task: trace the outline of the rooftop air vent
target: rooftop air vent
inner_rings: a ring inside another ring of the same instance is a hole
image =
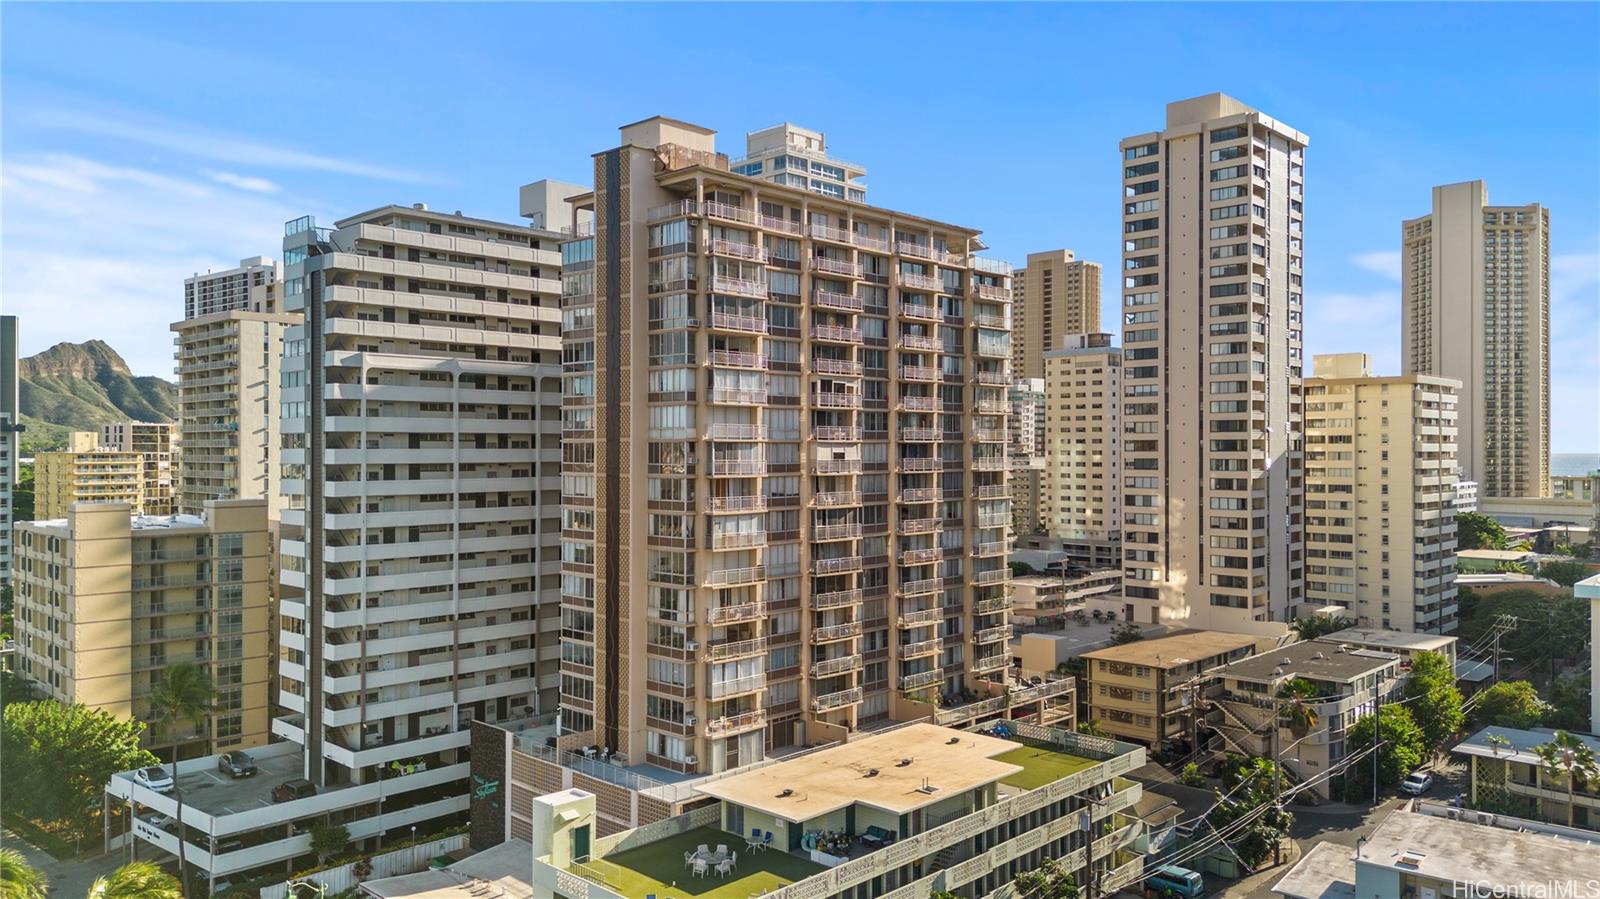
[[[778,798],[786,798],[791,796],[794,794],[794,790],[791,788],[784,788],[778,795],[777,793]]]
[[[905,767],[913,763],[913,758],[909,757],[903,757],[897,763],[897,767]]]
[[[870,768],[863,776],[868,778],[877,776],[879,773],[879,768]]]

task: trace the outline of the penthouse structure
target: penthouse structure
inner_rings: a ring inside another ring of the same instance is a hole
[[[861,181],[867,174],[865,167],[829,155],[824,133],[786,122],[746,134],[746,155],[729,164],[733,172],[777,184],[854,202],[864,202],[867,186]]]
[[[764,758],[766,748],[841,738],[877,722],[928,715],[941,695],[958,696],[1009,667],[1006,532],[1010,519],[1006,458],[1009,268],[981,258],[977,231],[748,177],[730,170],[709,129],[659,117],[623,127],[620,147],[595,154],[595,191],[574,204],[594,216],[594,230],[563,245],[562,740],[592,744],[628,761],[680,772],[717,772]]]

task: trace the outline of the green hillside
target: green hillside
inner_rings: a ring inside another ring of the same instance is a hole
[[[97,430],[99,425],[119,421],[171,421],[178,416],[175,385],[156,377],[135,377],[117,352],[99,339],[80,344],[62,343],[19,362],[21,421],[27,428],[21,441],[24,454],[64,447],[70,430]]]

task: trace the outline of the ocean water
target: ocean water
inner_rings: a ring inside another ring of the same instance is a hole
[[[1600,469],[1600,453],[1559,453],[1551,455],[1551,474],[1565,476],[1583,475]]]

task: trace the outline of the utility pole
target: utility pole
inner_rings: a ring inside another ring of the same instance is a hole
[[[1381,744],[1380,735],[1381,688],[1382,680],[1381,676],[1374,679],[1374,706],[1373,715],[1374,719],[1372,789],[1372,801],[1375,807],[1378,802],[1379,778],[1379,759],[1381,754],[1378,749]]]

